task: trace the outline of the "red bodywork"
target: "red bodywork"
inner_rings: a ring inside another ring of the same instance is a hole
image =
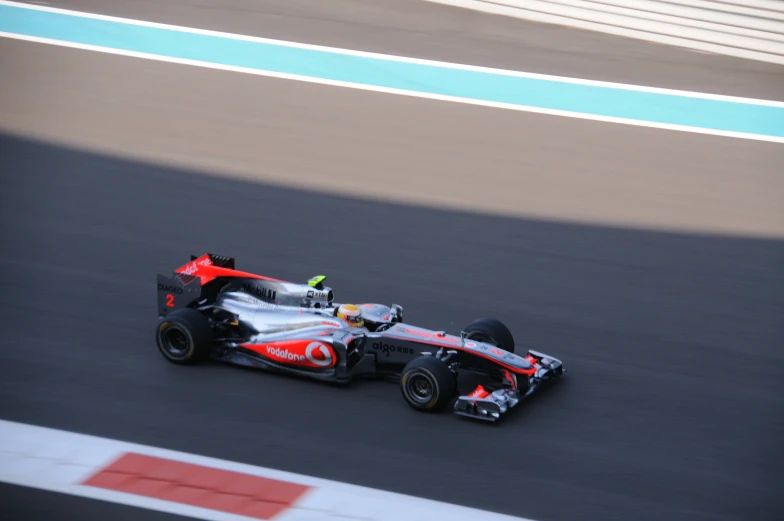
[[[490,391],[489,393],[482,385],[478,385],[476,389],[470,394],[468,396],[469,398],[478,399],[483,399],[490,395]]]
[[[218,277],[228,277],[247,278],[280,282],[286,282],[281,280],[246,272],[214,265],[208,253],[176,269],[175,273],[199,277],[201,285],[204,285]]]
[[[258,344],[252,343],[240,344],[243,348],[247,349],[275,362],[300,367],[316,368],[323,369],[333,367],[337,362],[336,353],[330,345],[317,339],[299,339],[295,340],[284,340]]]
[[[529,356],[525,359],[534,366],[527,369],[509,365],[496,358],[484,354],[480,351],[463,347],[459,338],[452,336],[442,336],[437,333],[424,334],[420,331],[416,331],[419,342],[439,347],[461,351],[486,359],[507,370],[515,373],[530,376],[536,374],[536,361],[533,357]],[[410,339],[403,337],[392,335],[386,335],[390,338],[394,338],[403,341],[409,341]],[[506,352],[498,349],[497,356],[503,356]],[[466,345],[470,344],[469,340]],[[406,331],[411,333],[411,330]]]

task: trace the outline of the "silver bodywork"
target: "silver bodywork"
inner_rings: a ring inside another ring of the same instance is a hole
[[[464,370],[479,372],[501,381],[500,388],[458,397],[454,405],[454,413],[493,422],[534,392],[545,382],[556,378],[565,372],[561,360],[530,349],[524,357],[505,350],[498,346],[472,339],[464,333],[453,335],[403,323],[403,309],[400,305],[359,304],[366,327],[356,328],[336,316],[340,304],[335,302],[332,289],[321,284],[325,277],[316,277],[304,285],[233,271],[234,259],[208,254],[180,268],[172,278],[158,275],[159,316],[165,317],[174,302],[197,308],[208,316],[213,328],[215,346],[213,356],[225,362],[301,374],[327,381],[345,383],[362,376],[399,375],[407,364],[421,356],[437,357],[455,374]],[[328,361],[321,363],[310,356],[318,349],[323,349]],[[204,286],[217,277],[227,277],[211,289]],[[206,273],[201,266],[211,266]]]
[[[242,292],[236,291],[222,292],[212,307],[224,310],[235,315],[244,326],[255,331],[255,335],[248,340],[252,342],[268,342],[298,338],[309,337],[326,330],[337,329],[348,329],[349,325],[329,312],[329,308],[306,308],[295,306],[287,306],[267,302]]]
[[[458,336],[402,323],[402,307],[377,304],[360,304],[364,319],[380,327],[378,332],[358,330],[335,316],[339,303],[308,300],[307,289],[298,288],[291,297],[282,293],[292,287],[262,282],[257,289],[260,295],[268,295],[267,299],[255,297],[243,291],[223,291],[212,306],[231,313],[255,334],[248,340],[257,344],[297,339],[319,339],[327,341],[337,334],[346,334],[367,339],[364,350],[374,353],[378,360],[403,365],[414,356],[447,356],[458,351],[480,357],[513,368],[535,372],[527,377],[504,369],[505,376],[511,384],[481,397],[470,395],[458,396],[453,408],[458,415],[494,422],[537,390],[542,383],[563,372],[562,361],[531,349],[526,353],[536,361],[532,364],[528,358],[502,350],[493,345],[468,339],[462,335]],[[328,288],[320,294],[333,294]],[[265,288],[274,288],[275,293],[267,292]]]
[[[401,364],[410,359],[410,352],[396,349],[402,345],[431,345],[433,350],[440,348],[453,348],[520,369],[532,369],[532,365],[526,358],[500,349],[492,345],[437,331],[395,322],[402,316],[402,308],[377,304],[360,304],[364,320],[383,326],[382,331],[373,333],[363,330],[358,330],[334,315],[340,304],[326,307],[283,305],[277,302],[301,302],[299,296],[303,292],[298,290],[296,298],[285,297],[273,302],[255,297],[243,291],[222,291],[212,307],[232,313],[244,326],[255,332],[248,342],[263,343],[299,339],[328,338],[341,330],[371,339],[367,347],[378,352],[393,363],[397,355],[401,354]],[[281,287],[265,281],[259,287]],[[277,289],[277,297],[283,296],[281,290]],[[427,346],[419,353],[428,351]],[[390,346],[395,350],[390,354]]]

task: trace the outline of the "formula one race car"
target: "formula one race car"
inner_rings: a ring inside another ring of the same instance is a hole
[[[453,409],[458,415],[493,421],[540,388],[543,383],[561,377],[565,370],[560,360],[530,349],[522,356],[514,354],[514,337],[501,322],[490,318],[480,319],[471,324],[458,336],[404,324],[402,307],[398,305],[364,304],[353,306],[334,303],[332,289],[324,286],[325,276],[317,276],[302,284],[284,281],[236,270],[234,258],[207,253],[176,269],[171,277],[158,274],[157,281],[159,323],[156,330],[157,345],[164,357],[176,364],[193,363],[209,359],[307,377],[340,384],[367,377],[392,377],[398,381],[403,397],[412,408],[424,411],[441,411],[454,401]],[[463,370],[484,376],[488,383],[478,385],[471,393],[460,396],[457,389],[457,376]]]

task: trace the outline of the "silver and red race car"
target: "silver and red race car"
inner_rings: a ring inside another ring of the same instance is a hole
[[[400,305],[360,304],[362,328],[338,316],[340,305],[334,302],[332,289],[324,286],[325,276],[317,276],[304,283],[290,282],[236,270],[234,258],[207,253],[199,257],[194,256],[170,276],[158,274],[157,281],[159,323],[156,329],[156,339],[159,350],[167,360],[179,364],[197,363],[208,359],[344,384],[359,378],[391,378],[398,382],[404,399],[412,408],[423,411],[440,411],[452,404],[455,414],[493,422],[547,382],[558,379],[565,371],[561,360],[530,349],[523,355],[516,355],[513,336],[500,321],[490,318],[478,319],[456,336],[403,323],[403,309]],[[465,372],[481,376],[485,380],[463,396],[458,391],[458,375]]]

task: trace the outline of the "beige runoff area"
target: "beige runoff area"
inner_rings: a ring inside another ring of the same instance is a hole
[[[136,160],[191,169],[208,174],[373,199],[528,218],[648,229],[777,238],[784,236],[784,145],[558,117],[333,87],[92,52],[0,38],[0,120],[2,132]]]

